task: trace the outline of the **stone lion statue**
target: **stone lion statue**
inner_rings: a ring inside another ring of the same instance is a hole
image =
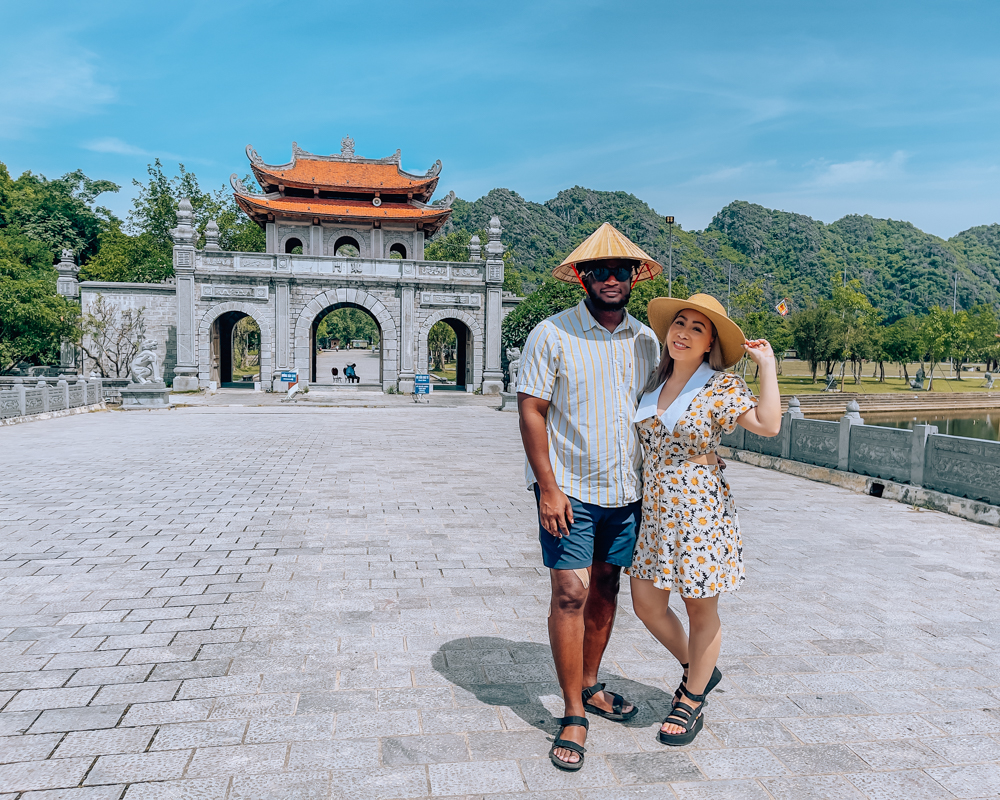
[[[156,342],[152,340],[147,340],[142,343],[142,349],[130,363],[129,372],[131,381],[135,384],[159,383],[161,380],[156,350],[157,346]]]
[[[520,348],[515,347],[506,349],[506,354],[508,361],[508,372],[509,376],[508,391],[515,391],[521,356],[521,352]]]

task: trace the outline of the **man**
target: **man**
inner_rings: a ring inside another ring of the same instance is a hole
[[[543,562],[550,570],[551,590],[549,637],[566,712],[549,757],[556,767],[574,771],[582,767],[587,733],[586,710],[620,722],[631,718],[639,709],[597,682],[599,666],[613,629],[621,567],[630,565],[641,511],[640,450],[632,422],[641,388],[657,363],[660,349],[654,332],[625,311],[634,282],[658,275],[662,267],[606,222],[554,271],[555,278],[582,283],[587,295],[579,305],[543,321],[529,334],[520,362],[517,387],[521,435],[527,458],[526,480],[537,499]]]

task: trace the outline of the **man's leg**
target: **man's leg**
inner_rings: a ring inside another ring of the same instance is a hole
[[[565,705],[565,716],[585,716],[582,698],[584,665],[585,617],[584,610],[588,603],[588,591],[580,577],[571,569],[549,569],[552,593],[548,629],[555,666]],[[560,737],[583,745],[586,740],[586,730],[580,726],[570,726],[563,730]],[[579,762],[579,754],[559,747],[555,752],[556,757],[569,763]]]
[[[615,619],[620,582],[621,567],[595,560],[591,570],[591,583],[584,611],[583,667],[581,693],[583,688],[592,686],[597,683],[600,664],[611,636]],[[603,692],[590,697],[589,703],[606,711],[612,711],[612,702]],[[625,714],[633,708],[631,703],[626,702],[622,710]]]

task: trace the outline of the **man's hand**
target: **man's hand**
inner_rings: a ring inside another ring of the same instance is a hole
[[[574,521],[570,499],[559,488],[552,488],[544,491],[540,488],[539,511],[540,523],[545,530],[557,538],[569,535],[569,530]]]

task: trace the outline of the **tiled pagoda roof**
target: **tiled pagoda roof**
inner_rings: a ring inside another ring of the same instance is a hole
[[[377,206],[370,201],[351,199],[341,199],[290,197],[275,193],[261,195],[249,193],[234,174],[231,178],[237,204],[250,216],[262,225],[270,217],[289,217],[330,221],[389,221],[394,220],[421,223],[427,235],[432,235],[446,222],[451,213],[450,203],[454,198],[453,192],[439,205],[426,205],[418,201],[404,202],[382,202]]]
[[[438,183],[441,165],[439,160],[423,175],[410,174],[400,168],[400,149],[391,156],[380,159],[366,159],[353,155],[353,142],[345,138],[342,153],[325,156],[308,153],[293,142],[293,158],[288,164],[270,165],[264,163],[250,144],[246,149],[255,177],[265,191],[276,191],[281,187],[332,192],[345,192],[363,194],[407,195],[423,202],[429,201]]]

